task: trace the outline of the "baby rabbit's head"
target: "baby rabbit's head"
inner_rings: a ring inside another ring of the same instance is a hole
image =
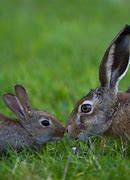
[[[115,38],[110,45],[106,51],[101,63],[99,70],[99,73],[100,87],[96,89],[91,91],[83,98],[78,102],[75,108],[71,114],[68,122],[67,129],[69,136],[78,139],[86,139],[91,136],[96,135],[100,135],[106,132],[110,127],[113,114],[116,110],[116,107],[118,99],[118,84],[119,82],[125,74],[127,72],[129,64],[130,44],[130,26],[126,25],[123,29]]]
[[[15,87],[15,91],[16,95],[11,94],[7,93],[3,95],[3,98],[6,104],[17,116],[19,120],[22,127],[39,143],[43,144],[49,141],[55,140],[60,138],[63,137],[64,133],[64,128],[56,118],[54,117],[49,113],[44,111],[36,110],[32,109],[29,102],[28,98],[27,93],[24,87],[20,85],[16,85]]]

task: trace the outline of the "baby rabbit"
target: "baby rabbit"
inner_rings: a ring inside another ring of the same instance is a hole
[[[90,91],[89,93],[78,102],[70,116],[67,127],[67,129],[69,136],[76,139],[80,139],[84,140],[89,138],[91,136],[108,134],[109,135],[113,135],[116,137],[121,137],[126,140],[130,135],[130,89],[124,93],[118,91],[118,84],[119,82],[127,72],[129,66],[130,56],[130,26],[126,25],[121,31],[114,39],[106,51],[104,56],[100,65],[99,72],[100,87]]]
[[[9,147],[13,148],[14,150],[18,150],[25,147],[29,147],[38,149],[39,148],[44,144],[48,142],[49,141],[56,140],[62,137],[63,137],[64,131],[64,127],[57,121],[55,117],[54,117],[49,113],[44,111],[36,110],[32,109],[30,105],[26,91],[23,86],[19,85],[15,85],[15,90],[16,96],[8,93],[3,95],[3,99],[7,106],[17,115],[18,119],[14,121],[15,120],[11,119],[0,113],[0,151],[5,151]]]

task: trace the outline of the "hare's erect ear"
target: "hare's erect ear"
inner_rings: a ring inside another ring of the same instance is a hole
[[[128,69],[130,57],[130,26],[126,25],[121,31],[114,39],[106,51],[100,66],[99,73],[99,77],[101,84],[102,87],[106,87],[109,89],[113,89],[117,90],[119,80],[121,80],[127,71]]]
[[[14,112],[17,116],[25,119],[25,115],[26,116],[24,112],[24,110],[20,102],[17,97],[12,94],[6,93],[7,94],[3,94],[3,99],[5,103],[8,107],[10,109]]]
[[[15,91],[16,95],[23,107],[26,113],[27,112],[31,110],[31,109],[28,98],[27,93],[25,89],[22,85],[15,85]]]

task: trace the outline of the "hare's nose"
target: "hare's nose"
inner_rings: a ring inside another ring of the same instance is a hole
[[[71,125],[68,125],[66,129],[66,132],[69,133],[71,132]]]

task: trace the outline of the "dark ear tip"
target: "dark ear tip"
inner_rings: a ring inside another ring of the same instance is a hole
[[[21,85],[19,84],[17,84],[13,87],[18,88],[25,88]]]
[[[22,85],[16,84],[14,87],[15,91],[19,90],[20,89],[24,90],[25,91],[26,91],[24,87]]]
[[[14,95],[10,93],[3,93],[3,95],[1,96],[5,97],[3,96],[7,96],[10,95],[8,96],[12,95],[10,96]]]
[[[130,25],[126,24],[124,28],[124,33],[130,34]]]
[[[13,96],[14,97],[16,95],[9,93],[5,93],[1,96],[4,98],[11,96],[12,97]]]
[[[4,101],[8,93],[4,93],[3,95],[2,93],[2,98]]]
[[[4,93],[2,96],[3,101],[6,103],[10,98],[14,97],[14,95],[10,93]]]

